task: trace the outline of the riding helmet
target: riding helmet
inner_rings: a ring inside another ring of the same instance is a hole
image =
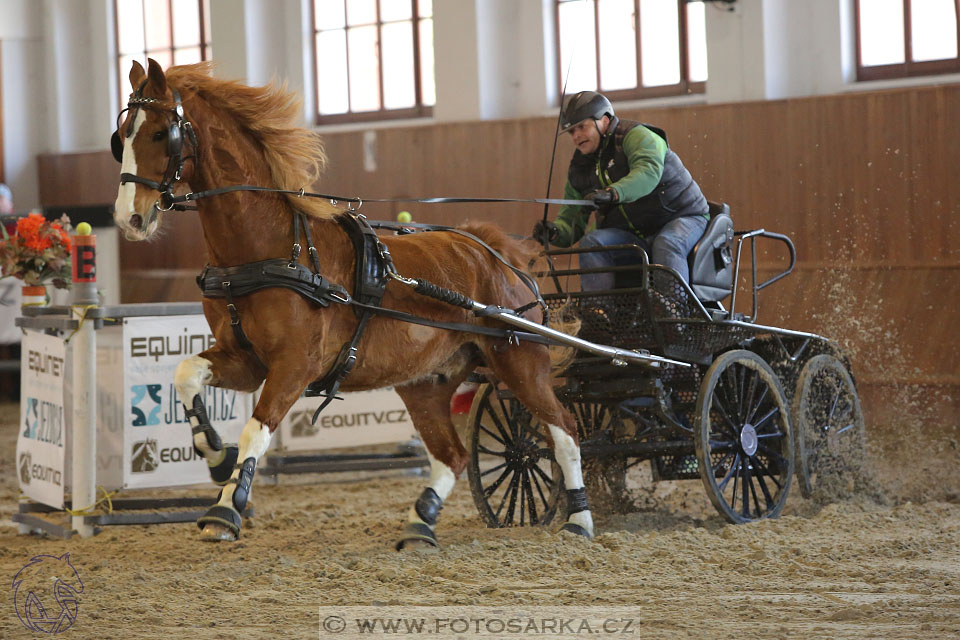
[[[598,120],[605,115],[614,116],[614,110],[609,100],[600,93],[593,91],[581,91],[570,97],[566,102],[562,110],[560,124],[562,132],[566,132],[582,120],[589,118]]]

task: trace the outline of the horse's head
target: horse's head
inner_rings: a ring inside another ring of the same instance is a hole
[[[185,120],[180,95],[173,87],[168,86],[164,72],[156,61],[149,59],[147,72],[138,62],[134,61],[129,77],[133,91],[128,102],[128,108],[121,112],[117,130],[113,135],[111,145],[114,156],[121,165],[121,181],[115,206],[114,220],[129,240],[146,240],[159,228],[161,212],[170,209],[174,186],[184,178],[185,145],[192,145],[191,153],[195,153],[196,142],[191,123]],[[192,172],[193,163],[187,163],[187,169]]]

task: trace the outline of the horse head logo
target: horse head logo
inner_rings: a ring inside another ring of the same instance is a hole
[[[131,468],[132,472],[152,472],[158,467],[160,462],[159,458],[157,440],[146,440],[134,443],[131,455],[132,459]]]
[[[313,423],[311,411],[296,412],[291,414],[291,433],[292,437],[310,437],[316,435],[319,429]]]
[[[44,555],[36,555],[15,575],[12,585],[16,613],[22,624],[30,631],[49,634],[57,634],[70,628],[77,619],[79,603],[78,594],[83,592],[83,584],[78,573],[70,561],[69,551],[60,556]]]
[[[25,452],[20,455],[19,463],[18,467],[19,467],[20,480],[22,485],[30,485],[32,461],[32,456],[30,452]]]

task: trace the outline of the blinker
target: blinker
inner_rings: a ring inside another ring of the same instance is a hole
[[[118,163],[122,163],[123,143],[118,131],[115,131],[111,137],[111,150],[114,158]]]

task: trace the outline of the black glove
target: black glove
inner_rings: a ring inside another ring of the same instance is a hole
[[[555,223],[547,221],[541,220],[536,223],[531,236],[540,243],[545,245],[554,240],[557,236],[559,231]]]
[[[592,201],[597,206],[617,203],[619,199],[617,192],[613,187],[609,187],[602,189],[593,191],[585,195],[583,199]]]

